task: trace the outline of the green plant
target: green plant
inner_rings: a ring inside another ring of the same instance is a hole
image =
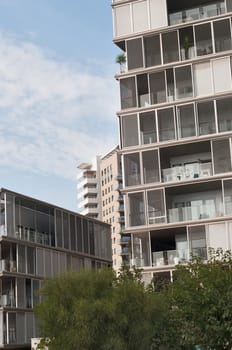
[[[120,70],[122,73],[124,69],[124,65],[126,62],[126,57],[125,53],[120,53],[122,54],[118,54],[116,57],[116,64],[117,62],[120,66]]]

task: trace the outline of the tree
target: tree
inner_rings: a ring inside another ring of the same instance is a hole
[[[43,299],[42,303],[36,307],[36,312],[41,325],[42,336],[49,337],[50,341],[49,350],[57,349],[78,350],[141,350],[139,349],[149,350],[154,329],[160,321],[163,306],[159,295],[145,289],[138,270],[130,271],[124,268],[117,278],[112,270],[88,271],[84,271],[77,273],[66,273],[52,280],[47,281],[41,292]]]
[[[117,55],[116,58],[116,64],[117,62],[120,66],[120,72],[123,73],[125,68],[126,58],[126,57],[125,53],[121,53]]]
[[[206,263],[198,258],[194,258],[187,266],[179,265],[174,275],[174,282],[169,286],[168,291],[162,291],[166,296],[169,312],[167,323],[161,333],[161,340],[156,348],[161,349],[161,344],[166,349],[183,349],[185,350],[198,348],[204,350],[208,349],[213,350],[232,350],[232,256],[229,251],[225,253],[220,249],[215,251],[211,250],[210,255],[210,260]]]

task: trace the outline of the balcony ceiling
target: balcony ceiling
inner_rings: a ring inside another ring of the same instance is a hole
[[[178,156],[202,153],[205,152],[210,152],[211,150],[209,141],[202,141],[204,142],[200,142],[192,143],[194,142],[187,144],[174,146],[168,147],[161,149],[161,155],[164,156]]]
[[[215,3],[215,0],[203,0],[205,1],[199,0],[167,0],[168,12],[171,13],[181,11],[190,8],[198,7],[211,3]]]
[[[188,194],[203,192],[207,191],[211,191],[222,190],[221,183],[221,181],[209,181],[205,182],[199,183],[194,183],[186,185],[178,186],[167,188],[166,189],[166,194],[169,195]]]

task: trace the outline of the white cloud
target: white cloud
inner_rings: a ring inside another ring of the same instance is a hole
[[[31,43],[23,41],[8,35],[1,33],[0,38],[0,149],[1,165],[34,172],[70,178],[75,177],[75,166],[82,161],[88,161],[95,155],[106,151],[114,145],[117,139],[117,130],[112,131],[117,126],[115,112],[118,107],[118,90],[112,74],[101,76],[89,72],[87,67],[81,66],[77,63],[60,61],[54,54]]]

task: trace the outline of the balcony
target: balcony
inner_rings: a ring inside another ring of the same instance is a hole
[[[181,263],[186,263],[190,260],[192,256],[201,258],[204,260],[208,259],[207,258],[207,249],[204,247],[195,248],[190,251],[188,250],[190,249],[170,250],[166,251],[152,252],[152,254],[153,266],[157,267],[173,265],[177,265]]]
[[[207,204],[197,203],[193,204],[189,206],[187,206],[176,208],[168,209],[168,222],[171,223],[198,220],[219,217],[223,216],[223,206],[222,202],[217,206],[216,206],[214,201],[212,200],[208,200]]]
[[[170,25],[174,25],[198,20],[216,16],[221,15],[225,13],[225,5],[224,1],[219,1],[217,2],[193,8],[191,8],[171,13],[169,16],[169,23]]]
[[[117,222],[120,223],[124,223],[125,221],[125,217],[123,216],[121,216],[117,218]]]
[[[8,291],[8,293],[2,295],[1,298],[1,306],[4,307],[16,307],[16,303],[15,296],[11,291]]]
[[[3,259],[1,260],[0,261],[0,272],[16,272],[17,270],[16,265],[16,261],[13,260]]]
[[[119,242],[122,246],[123,245],[125,244],[126,245],[130,243],[131,241],[131,237],[129,236],[122,236]]]
[[[163,169],[162,171],[163,177],[163,181],[166,182],[178,181],[194,179],[202,177],[213,176],[212,165],[211,161],[206,163],[193,163],[192,162],[191,167],[187,165],[183,166],[176,166],[171,168]]]

